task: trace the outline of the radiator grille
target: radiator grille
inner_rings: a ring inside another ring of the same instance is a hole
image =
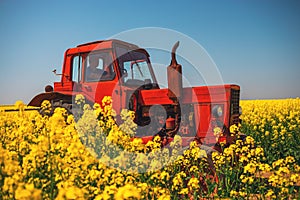
[[[240,95],[240,91],[235,89],[231,89],[231,112],[232,116],[234,114],[239,114],[239,105]]]

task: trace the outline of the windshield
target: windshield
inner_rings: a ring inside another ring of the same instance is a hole
[[[123,82],[126,84],[132,84],[136,85],[143,84],[146,82],[149,83],[154,83],[154,79],[150,70],[149,65],[148,59],[146,54],[142,52],[137,50],[135,51],[129,50],[125,48],[119,47],[117,47],[116,50],[117,55],[119,64],[121,70]]]

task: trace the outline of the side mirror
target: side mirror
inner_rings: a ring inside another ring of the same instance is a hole
[[[62,74],[58,74],[56,71],[58,70],[54,69],[52,72],[57,76],[63,76],[67,78],[68,80],[69,78],[69,76],[61,73]]]

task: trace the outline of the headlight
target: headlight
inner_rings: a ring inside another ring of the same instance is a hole
[[[214,105],[216,106],[213,106],[212,111],[212,115],[213,113],[214,117],[221,117],[223,114],[223,110],[222,106],[218,105]]]

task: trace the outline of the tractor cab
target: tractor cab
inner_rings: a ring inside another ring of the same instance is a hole
[[[117,40],[108,40],[106,41],[100,41],[79,45],[74,48],[68,49],[65,54],[65,60],[61,80],[62,81],[54,83],[54,92],[62,92],[73,96],[77,94],[83,94],[89,103],[99,103],[106,96],[112,96],[113,100],[113,107],[119,114],[123,108],[133,108],[129,101],[130,98],[135,91],[139,89],[159,89],[151,64],[149,59],[149,55],[145,49],[142,49],[135,45]]]

